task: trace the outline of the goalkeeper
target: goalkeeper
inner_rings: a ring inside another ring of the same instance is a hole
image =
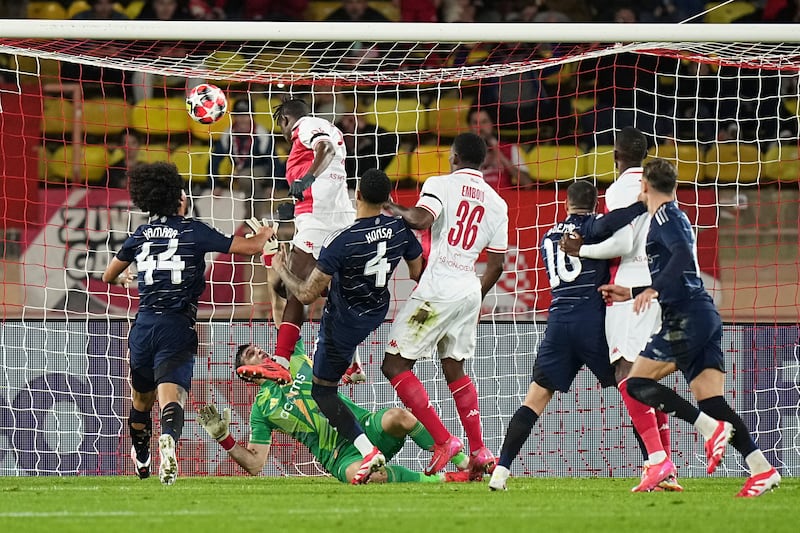
[[[214,405],[203,406],[198,411],[197,421],[228,453],[232,459],[252,475],[258,475],[266,463],[272,441],[272,431],[277,430],[304,444],[325,469],[341,482],[350,483],[362,462],[361,454],[354,445],[338,434],[319,410],[311,395],[312,375],[312,364],[305,351],[303,341],[298,339],[291,361],[290,370],[293,380],[291,384],[283,385],[261,378],[241,377],[260,386],[250,413],[251,436],[247,447],[237,444],[229,430],[230,410],[226,408],[221,414]],[[342,395],[343,400],[356,416],[370,438],[389,460],[399,452],[408,436],[422,449],[431,450],[434,443],[431,436],[409,411],[398,408],[387,408],[374,412],[360,408]],[[469,481],[469,472],[465,470],[427,476],[398,465],[387,465],[381,470],[371,474],[369,482],[417,482],[432,483]],[[270,356],[255,344],[238,346],[235,357],[235,367],[260,364]],[[461,468],[467,468],[469,457],[459,452],[450,462]]]

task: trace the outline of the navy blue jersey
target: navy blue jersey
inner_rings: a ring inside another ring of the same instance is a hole
[[[154,313],[168,311],[185,311],[195,307],[205,287],[205,254],[209,252],[228,253],[233,237],[225,235],[201,221],[176,215],[167,217],[154,217],[147,223],[142,225],[126,240],[117,254],[119,260],[131,263],[135,261],[138,272],[139,313]]]
[[[668,306],[677,308],[692,303],[714,303],[706,291],[699,275],[700,269],[697,261],[696,240],[690,223],[685,213],[679,209],[677,202],[673,201],[661,205],[652,217],[647,239],[646,248],[652,280],[652,287],[659,292],[658,299],[663,308]]]
[[[599,242],[595,228],[596,222],[602,218],[594,214],[572,214],[564,221],[558,223],[545,234],[540,244],[541,256],[550,282],[552,298],[549,310],[549,317],[577,321],[595,317],[604,312],[605,304],[597,289],[600,285],[608,282],[609,277],[608,261],[568,256],[559,249],[559,241],[563,234],[575,232],[583,236],[585,245]]]
[[[421,244],[402,219],[381,214],[377,216],[357,219],[353,224],[331,235],[320,252],[317,268],[332,277],[327,306],[338,313],[347,312],[354,316],[385,316],[390,300],[388,281],[401,259],[412,260],[422,255]]]

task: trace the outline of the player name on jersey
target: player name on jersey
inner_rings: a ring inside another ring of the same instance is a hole
[[[473,199],[483,202],[485,195],[484,191],[471,186],[463,185],[461,191],[462,197]]]
[[[365,234],[365,238],[370,244],[379,240],[388,240],[392,238],[393,232],[392,228],[385,227],[381,227],[373,230]]]
[[[153,227],[150,227],[143,230],[143,236],[148,240],[163,238],[171,239],[173,238],[177,238],[179,233],[177,229],[166,227],[157,226]]]

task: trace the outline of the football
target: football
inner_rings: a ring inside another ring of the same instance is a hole
[[[197,122],[204,124],[210,124],[216,122],[223,117],[227,109],[227,99],[223,91],[217,86],[210,84],[200,84],[191,89],[186,98],[186,108],[191,118]]]

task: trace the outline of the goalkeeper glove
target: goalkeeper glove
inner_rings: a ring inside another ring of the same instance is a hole
[[[290,186],[288,194],[296,198],[301,202],[304,198],[303,190],[304,191],[309,188],[314,182],[316,178],[312,173],[308,173],[300,179],[293,182]]]
[[[266,267],[271,266],[272,258],[278,249],[278,241],[277,236],[278,226],[278,222],[271,222],[265,218],[260,220],[254,217],[250,218],[244,222],[254,233],[246,235],[247,239],[253,237],[263,227],[270,227],[273,231],[272,237],[265,242],[262,252],[262,259]]]
[[[201,407],[197,412],[197,421],[209,435],[222,445],[225,450],[229,450],[234,447],[236,443],[229,430],[231,419],[231,412],[229,408],[225,408],[221,415],[217,410],[216,406],[211,404]]]

